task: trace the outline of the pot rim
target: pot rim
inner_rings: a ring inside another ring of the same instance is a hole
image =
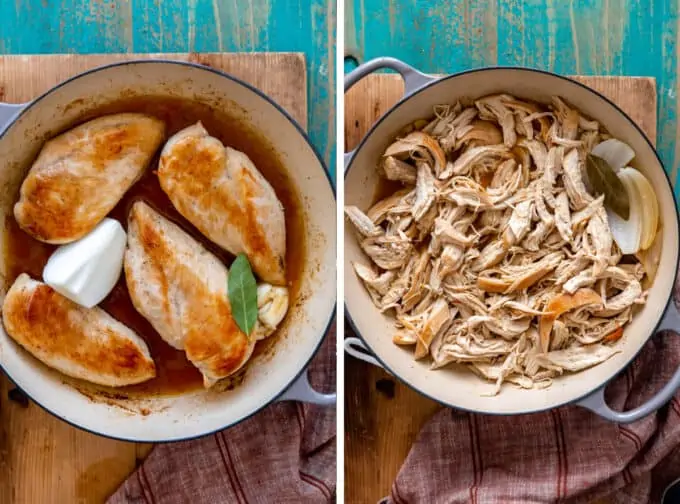
[[[306,132],[288,112],[259,89],[237,77],[223,71],[193,62],[156,58],[152,59],[134,59],[102,65],[93,68],[77,74],[57,84],[26,104],[0,131],[0,143],[15,123],[30,109],[38,105],[44,98],[63,87],[85,76],[113,68],[141,64],[167,64],[188,67],[209,72],[229,80],[249,90],[271,105],[291,123],[304,140],[318,160],[333,195],[333,201],[336,202],[336,190],[327,167],[316,148],[311,142]],[[318,352],[329,332],[336,317],[337,307],[337,302],[328,318],[325,328],[311,355],[296,373],[293,378],[284,385],[282,389],[269,400],[259,406],[249,414],[223,426],[203,433],[165,440],[124,437],[96,431],[79,425],[63,417],[37,401],[20,386],[0,363],[0,368],[11,382],[37,405],[51,415],[76,428],[101,437],[122,441],[140,443],[173,443],[201,438],[232,427],[250,418],[278,400],[307,370],[311,362]]]
[[[655,147],[647,136],[635,121],[615,103],[598,91],[568,77],[544,70],[520,66],[500,66],[496,65],[466,70],[446,75],[432,80],[409,94],[402,96],[398,102],[391,107],[374,123],[355,148],[351,152],[351,158],[344,172],[345,181],[360,150],[382,122],[410,99],[436,85],[444,81],[468,74],[509,70],[513,70],[546,75],[571,83],[584,89],[610,105],[626,119],[634,128],[652,150],[664,175],[668,187],[673,195],[673,199],[675,203],[675,213],[676,227],[680,232],[680,214],[670,178],[661,159]],[[385,362],[363,336],[359,330],[350,312],[346,298],[344,302],[345,318],[355,334],[364,344],[384,369],[401,382],[416,392],[443,406],[470,413],[475,413],[499,416],[511,416],[538,413],[576,403],[586,398],[599,389],[605,387],[625,370],[637,357],[651,337],[656,334],[670,303],[674,303],[673,288],[665,304],[665,308],[654,325],[650,333],[628,361],[614,374],[585,393],[575,398],[563,401],[551,406],[515,412],[502,412],[480,408],[474,409],[458,406],[437,398],[414,384],[404,379],[389,366]],[[673,251],[675,259],[674,279],[678,277],[680,250]]]

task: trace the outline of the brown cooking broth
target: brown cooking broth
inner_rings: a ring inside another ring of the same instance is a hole
[[[84,115],[78,123],[107,114],[126,112],[139,112],[155,116],[165,121],[168,137],[180,130],[200,120],[211,135],[217,137],[226,145],[246,153],[273,187],[285,210],[287,239],[286,268],[291,307],[295,306],[305,261],[305,234],[301,202],[288,174],[270,143],[246,124],[212,109],[206,105],[183,99],[160,97],[140,97],[121,101],[99,108]],[[202,387],[202,378],[199,372],[186,358],[184,352],[175,349],[163,341],[148,321],[134,309],[122,274],[112,293],[99,306],[140,335],[147,343],[157,368],[157,377],[145,383],[119,389],[123,392],[137,395],[164,394],[175,394]],[[143,200],[188,232],[227,265],[233,261],[233,256],[208,240],[177,212],[167,196],[161,189],[156,174],[158,160],[156,156],[141,179],[128,192],[108,216],[119,220],[127,230],[127,214],[135,200]],[[37,279],[42,279],[42,271],[55,246],[37,241],[21,230],[11,215],[6,223],[5,254],[10,284],[20,274],[25,272]],[[278,335],[276,333],[256,345],[253,357],[271,351]]]

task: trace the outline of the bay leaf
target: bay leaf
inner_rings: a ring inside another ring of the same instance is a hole
[[[241,331],[250,336],[257,320],[258,311],[257,302],[257,289],[256,280],[252,272],[251,266],[245,254],[241,254],[236,257],[229,270],[228,281],[228,295],[233,317]]]
[[[603,158],[589,153],[586,157],[586,168],[587,182],[596,197],[604,193],[604,205],[625,220],[628,220],[630,213],[630,205],[628,192],[623,184],[609,164]]]

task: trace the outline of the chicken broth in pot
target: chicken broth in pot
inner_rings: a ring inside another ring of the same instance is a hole
[[[290,298],[290,310],[294,310],[299,301],[300,286],[306,258],[305,228],[301,200],[286,170],[270,142],[244,122],[201,103],[185,99],[158,96],[124,99],[89,111],[67,129],[85,121],[109,114],[132,112],[151,115],[165,122],[167,139],[179,131],[200,121],[209,133],[230,147],[245,153],[274,189],[284,209],[286,221],[286,280]],[[146,382],[116,389],[116,397],[179,394],[200,388],[204,385],[200,371],[188,361],[184,352],[174,348],[164,341],[151,325],[133,306],[123,273],[114,289],[98,306],[137,333],[147,344],[157,369],[157,376]],[[178,212],[160,186],[157,175],[159,150],[139,181],[132,186],[108,216],[117,220],[127,229],[127,218],[133,203],[141,199],[184,230],[229,267],[235,257],[209,240]],[[13,216],[8,216],[5,228],[5,266],[10,284],[22,273],[28,273],[32,278],[40,279],[46,263],[56,246],[38,241],[20,229]],[[248,368],[274,352],[278,336],[287,325],[288,315],[273,335],[257,343],[252,357],[241,370],[220,382],[216,389],[233,388],[247,378]],[[101,388],[87,383],[88,390]]]

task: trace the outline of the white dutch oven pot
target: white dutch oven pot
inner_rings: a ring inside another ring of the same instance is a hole
[[[0,199],[0,223],[11,213],[23,177],[44,141],[69,126],[87,110],[123,97],[142,96],[175,96],[215,105],[246,121],[269,140],[286,166],[301,198],[309,247],[299,297],[301,301],[289,314],[290,319],[271,356],[253,362],[242,385],[230,391],[217,393],[203,390],[172,396],[130,399],[120,405],[90,399],[71,386],[63,376],[43,365],[22,349],[0,327],[0,364],[11,380],[39,405],[61,419],[93,433],[130,441],[159,442],[194,438],[234,425],[276,400],[298,400],[334,406],[336,394],[321,394],[310,387],[305,369],[319,347],[333,319],[336,301],[336,213],[333,187],[323,163],[302,130],[286,112],[259,91],[238,79],[210,68],[183,62],[151,60],[119,63],[94,69],[63,82],[30,103],[18,105],[0,104],[0,184],[3,189]],[[9,286],[3,281],[0,292],[3,297]]]
[[[345,91],[365,76],[381,68],[390,68],[400,73],[405,83],[405,96],[378,120],[354,151],[345,155],[345,203],[364,209],[371,205],[378,178],[375,168],[382,153],[404,126],[429,115],[435,105],[501,92],[548,104],[552,95],[558,95],[587,115],[597,120],[615,137],[629,144],[637,154],[634,165],[642,171],[654,187],[661,208],[662,231],[659,237],[663,244],[658,273],[645,306],[625,329],[624,335],[617,345],[621,352],[600,365],[584,371],[556,378],[550,388],[542,390],[526,390],[506,385],[498,396],[486,397],[481,394],[488,391],[488,384],[467,370],[452,367],[431,372],[428,362],[414,361],[411,350],[398,347],[390,341],[394,330],[394,319],[377,311],[353,270],[351,262],[365,260],[349,223],[345,223],[345,294],[346,316],[359,338],[345,339],[345,350],[353,356],[383,367],[415,390],[449,407],[486,414],[518,414],[536,412],[572,403],[582,406],[611,421],[632,422],[649,414],[665,404],[680,386],[680,369],[652,399],[634,410],[623,412],[613,411],[604,401],[604,387],[632,361],[644,344],[655,332],[667,329],[680,330],[680,316],[672,298],[678,263],[678,217],[671,184],[653,147],[636,124],[610,100],[581,84],[556,74],[524,68],[487,68],[441,77],[426,75],[394,58],[379,58],[363,64],[345,77]]]

